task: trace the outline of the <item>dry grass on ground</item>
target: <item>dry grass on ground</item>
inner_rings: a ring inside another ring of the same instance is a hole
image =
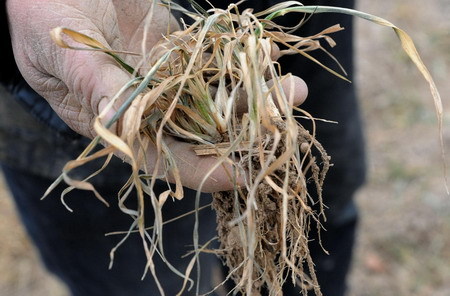
[[[432,295],[450,295],[450,197],[446,196],[444,191],[435,117],[432,103],[426,84],[398,47],[398,42],[393,34],[385,29],[368,23],[358,21],[357,39],[358,84],[366,126],[368,143],[369,177],[368,183],[358,196],[362,219],[354,265],[350,281],[350,296],[403,295],[427,296]],[[450,74],[450,2],[446,0],[431,0],[424,3],[417,0],[405,1],[398,0],[380,3],[367,0],[359,0],[359,9],[385,17],[409,32],[416,41],[426,63],[435,77],[437,85],[443,97],[445,110],[445,143],[450,150],[450,110],[446,101],[450,92],[449,78]],[[57,296],[67,295],[57,282],[46,274],[15,215],[12,203],[3,189],[0,193],[0,234],[2,238],[0,246],[0,295],[10,296],[29,295],[33,296],[50,295]]]

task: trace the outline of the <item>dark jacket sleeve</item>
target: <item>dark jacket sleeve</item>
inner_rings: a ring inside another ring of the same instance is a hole
[[[11,43],[8,26],[8,22],[6,12],[6,0],[0,2],[0,56],[2,60],[2,65],[0,68],[0,82],[6,85],[10,83],[14,80],[17,80],[20,75],[17,69],[14,58],[12,50]]]
[[[13,96],[25,109],[32,116],[59,134],[73,138],[79,136],[69,128],[58,116],[52,109],[46,100],[34,91],[26,82],[19,71],[14,58],[9,31],[8,21],[6,11],[6,1],[0,1],[0,55],[1,59],[0,72],[0,81]]]

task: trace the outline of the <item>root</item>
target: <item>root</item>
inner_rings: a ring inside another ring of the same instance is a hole
[[[309,289],[314,289],[317,295],[321,295],[309,253],[307,235],[309,231],[310,219],[318,220],[323,208],[320,213],[315,213],[310,206],[311,202],[306,187],[307,183],[313,181],[316,187],[319,202],[322,206],[321,192],[325,175],[330,165],[328,156],[322,147],[303,127],[299,126],[298,142],[302,151],[303,166],[300,175],[288,175],[287,194],[282,193],[276,189],[283,186],[283,180],[287,171],[295,172],[298,168],[291,160],[279,168],[270,176],[275,185],[266,179],[258,185],[253,205],[249,203],[251,199],[248,190],[220,192],[213,194],[213,207],[217,214],[218,232],[221,245],[219,252],[223,261],[232,272],[230,276],[235,282],[237,290],[247,295],[260,295],[263,288],[267,291],[269,295],[282,295],[282,285],[290,279],[294,285],[299,285],[304,294]],[[251,160],[255,174],[261,170],[260,163],[257,155],[253,155]],[[309,147],[314,147],[321,160],[320,167]],[[277,150],[277,154],[283,153],[284,142],[281,141]],[[308,174],[309,180],[305,179]]]

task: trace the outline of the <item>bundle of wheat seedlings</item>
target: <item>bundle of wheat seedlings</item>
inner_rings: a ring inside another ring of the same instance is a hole
[[[78,42],[111,55],[126,69],[136,77],[122,89],[94,123],[98,135],[79,158],[67,164],[61,176],[49,190],[64,179],[70,186],[63,194],[75,188],[92,190],[100,198],[89,181],[90,176],[83,180],[74,180],[69,177],[70,170],[96,158],[105,157],[105,167],[113,153],[119,154],[133,166],[129,181],[119,193],[120,208],[135,219],[124,239],[133,231],[140,232],[148,260],[147,268],[158,282],[153,263],[153,255],[164,256],[161,234],[163,229],[162,208],[168,197],[183,199],[183,187],[178,174],[177,162],[165,140],[165,136],[175,137],[191,144],[198,155],[217,155],[217,164],[205,173],[205,179],[218,167],[225,163],[233,164],[228,176],[233,183],[239,178],[244,179],[244,184],[231,191],[214,193],[212,205],[217,214],[218,232],[221,245],[217,252],[228,266],[237,291],[250,295],[258,295],[263,286],[272,295],[282,295],[281,287],[288,280],[300,286],[303,292],[311,288],[320,296],[320,292],[307,244],[310,219],[318,220],[322,212],[315,213],[311,208],[313,201],[307,190],[307,183],[314,183],[321,204],[321,190],[330,161],[322,146],[315,139],[315,130],[308,131],[294,118],[293,109],[303,113],[304,117],[314,122],[314,117],[293,106],[291,96],[283,91],[282,85],[287,76],[283,76],[278,63],[273,60],[273,49],[280,45],[280,55],[300,54],[320,64],[308,53],[314,50],[324,50],[321,41],[333,46],[331,34],[342,29],[338,24],[313,36],[294,36],[276,23],[276,18],[287,13],[299,12],[299,21],[306,14],[329,12],[340,12],[359,16],[394,29],[401,40],[403,47],[422,72],[430,84],[440,119],[441,115],[439,95],[428,72],[421,61],[410,39],[404,32],[385,20],[353,10],[332,7],[302,6],[300,2],[290,1],[281,3],[262,12],[254,13],[250,10],[240,11],[238,5],[230,5],[227,10],[213,9],[206,12],[197,7],[197,13],[193,13],[169,2],[163,4],[181,11],[193,19],[193,24],[184,26],[183,30],[167,35],[146,55],[153,58],[145,73],[126,64],[119,54],[88,37],[66,28],[56,28],[51,35],[60,46],[71,48],[63,39],[69,37]],[[186,271],[173,270],[184,279],[183,289],[188,288],[193,267],[204,247],[199,245],[194,228],[194,256]],[[105,123],[101,120],[124,91],[133,86],[133,92],[109,122]],[[144,202],[146,198],[150,199],[156,214],[153,228],[147,228],[143,220]],[[156,145],[158,153],[154,170],[148,172],[142,164],[146,162],[148,145]],[[176,180],[169,190],[157,197],[153,190],[157,179],[166,179]],[[139,205],[137,209],[126,208],[124,204],[132,189],[136,189]],[[117,135],[108,129],[117,119],[121,119],[121,129]],[[93,149],[102,140],[105,147],[93,154]],[[342,75],[321,64],[325,69],[345,79]]]

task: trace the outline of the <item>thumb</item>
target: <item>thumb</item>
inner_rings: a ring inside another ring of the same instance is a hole
[[[94,137],[93,124],[95,117],[104,112],[102,120],[105,124],[110,121],[129,93],[130,91],[123,93],[115,102],[110,102],[129,81],[131,77],[128,72],[121,68],[112,57],[100,52],[78,51],[71,51],[66,53],[64,60],[65,64],[61,80],[67,86],[67,97],[64,101],[68,104],[62,104],[63,106],[59,106],[61,117],[65,114],[70,114],[70,107],[75,107],[74,111],[79,111],[78,117],[67,118],[69,122],[77,132],[90,137]],[[113,125],[110,130],[116,131],[118,125]],[[68,109],[67,111],[61,110],[62,107]]]

